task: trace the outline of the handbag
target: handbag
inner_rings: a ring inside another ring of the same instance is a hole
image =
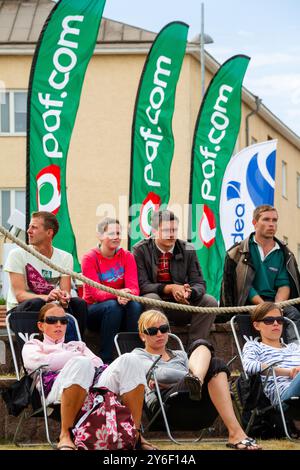
[[[42,375],[43,386],[45,397],[47,397],[48,396],[57,377],[59,373],[60,372],[49,371],[45,371],[47,372],[43,372]]]
[[[15,382],[9,387],[1,391],[2,397],[6,405],[9,415],[17,416],[35,399],[39,398],[39,394],[37,390],[33,385],[33,379],[28,375],[24,375],[20,380]]]
[[[136,440],[136,430],[130,410],[119,402],[116,394],[104,388],[94,389],[88,395],[83,405],[77,422],[72,431],[74,436],[74,442],[78,450],[125,450],[134,449]]]

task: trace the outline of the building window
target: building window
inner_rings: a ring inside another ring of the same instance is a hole
[[[25,215],[26,208],[25,199],[25,189],[0,189],[0,224],[7,229],[11,228],[8,223],[8,219],[13,211],[17,209]]]
[[[283,237],[282,239],[284,243],[285,244],[287,245],[288,243],[288,237],[284,236]]]
[[[300,175],[298,172],[297,175],[297,207],[300,208]]]
[[[0,135],[12,135],[19,134],[24,135],[26,132],[27,106],[27,91],[6,91],[8,90],[0,92]]]
[[[287,198],[287,163],[283,161],[282,162],[282,196],[286,198]]]

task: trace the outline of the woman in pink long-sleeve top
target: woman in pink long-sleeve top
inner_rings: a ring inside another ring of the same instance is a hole
[[[63,308],[57,304],[49,303],[41,308],[38,319],[38,327],[43,335],[43,340],[33,339],[25,343],[22,351],[23,361],[27,372],[31,372],[43,364],[47,372],[57,373],[46,399],[47,404],[56,402],[61,403],[61,430],[57,449],[62,450],[76,450],[69,430],[73,427],[78,412],[82,406],[90,386],[106,387],[118,394],[123,404],[129,407],[137,430],[137,437],[141,448],[149,449],[149,445],[139,433],[146,380],[146,373],[144,369],[131,354],[125,354],[116,359],[113,364],[105,369],[105,373],[95,380],[95,369],[103,364],[101,359],[94,354],[83,342],[79,341],[64,342],[68,319]]]
[[[85,254],[82,260],[82,273],[87,277],[106,286],[121,290],[135,295],[139,295],[139,289],[136,263],[133,255],[128,251],[120,248],[121,236],[121,228],[118,220],[106,217],[98,224],[98,231],[99,245]],[[87,324],[89,329],[93,331],[100,331],[100,349],[99,354],[105,363],[110,363],[112,360],[112,353],[114,337],[119,331],[137,331],[137,323],[143,307],[137,302],[116,296],[85,284],[83,292],[83,296],[88,305],[88,317]]]

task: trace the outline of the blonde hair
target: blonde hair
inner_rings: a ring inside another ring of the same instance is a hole
[[[153,322],[154,323],[158,321],[162,321],[169,325],[168,319],[167,318],[164,313],[160,311],[152,309],[153,310],[148,310],[142,313],[139,319],[138,323],[138,327],[139,333],[144,333],[144,330],[151,326]]]
[[[104,217],[100,222],[97,227],[97,232],[101,235],[102,235],[107,231],[108,227],[108,225],[112,224],[116,224],[120,226],[121,227],[120,223],[118,219],[109,217]]]

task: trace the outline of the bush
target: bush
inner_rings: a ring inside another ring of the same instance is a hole
[[[6,304],[6,300],[2,297],[0,297],[0,305],[5,305]]]

